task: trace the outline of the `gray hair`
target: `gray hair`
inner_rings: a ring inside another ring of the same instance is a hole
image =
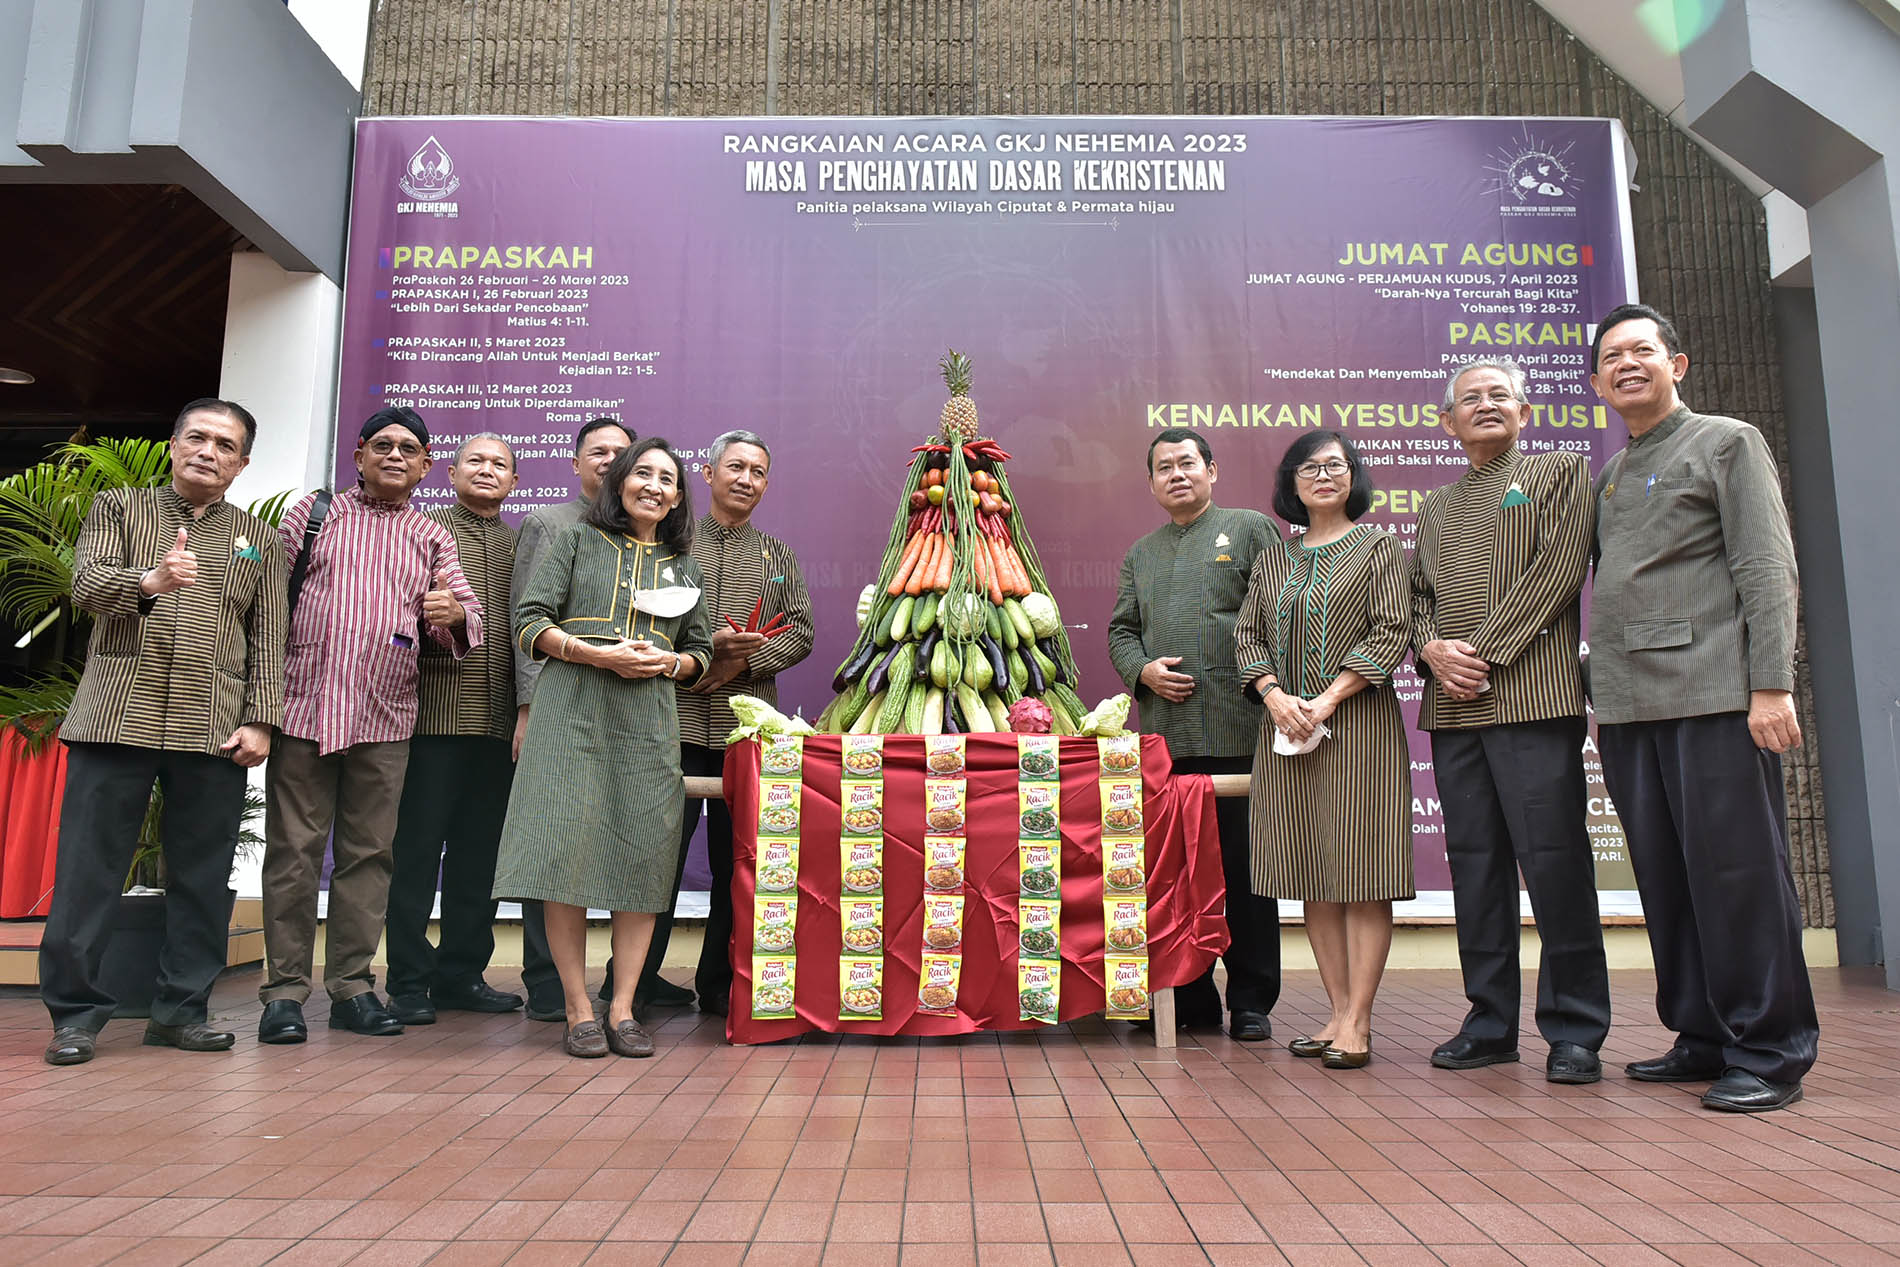
[[[766,455],[768,470],[771,462],[770,449],[762,437],[752,431],[734,428],[715,438],[708,449],[708,461],[710,465],[717,466],[727,448],[734,444],[743,444],[759,448]]]
[[[1471,359],[1454,366],[1447,381],[1443,398],[1443,407],[1448,413],[1453,407],[1455,389],[1459,379],[1468,373],[1480,369],[1494,369],[1501,372],[1508,378],[1515,398],[1522,403],[1528,403],[1527,376],[1522,367],[1510,357],[1494,356]]]
[[[507,452],[511,470],[518,470],[518,461],[514,449],[504,437],[491,432],[483,432],[467,436],[454,452],[451,461],[451,466],[458,466],[469,446],[477,441],[487,440],[499,443]]]

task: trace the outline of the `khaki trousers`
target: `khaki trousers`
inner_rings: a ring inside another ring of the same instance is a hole
[[[382,934],[392,867],[392,845],[408,760],[409,742],[363,743],[323,756],[311,740],[279,735],[266,769],[266,846],[262,870],[266,973],[259,999],[266,1003],[285,998],[302,1004],[311,994],[319,880],[326,843],[333,843],[334,863],[327,916],[324,985],[333,1001],[342,1002],[374,989],[372,962]]]

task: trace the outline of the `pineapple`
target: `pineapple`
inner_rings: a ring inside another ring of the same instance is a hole
[[[971,364],[969,359],[952,350],[940,363],[943,378],[950,391],[950,396],[943,407],[940,418],[940,429],[946,442],[957,444],[969,441],[976,436],[978,427],[977,409],[968,394],[971,380]]]

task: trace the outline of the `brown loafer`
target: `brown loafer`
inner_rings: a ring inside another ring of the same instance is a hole
[[[619,1023],[606,1033],[606,1046],[616,1054],[624,1057],[641,1058],[654,1056],[655,1048],[651,1034],[636,1020],[631,1019]]]
[[[1297,1057],[1319,1059],[1331,1045],[1331,1039],[1319,1039],[1302,1036],[1288,1042],[1288,1052]]]
[[[604,1058],[609,1052],[608,1039],[599,1022],[590,1020],[569,1027],[566,1033],[564,1045],[568,1055],[583,1058]]]
[[[1335,1070],[1362,1069],[1370,1063],[1371,1057],[1370,1049],[1359,1052],[1351,1052],[1329,1046],[1320,1056],[1323,1068]]]

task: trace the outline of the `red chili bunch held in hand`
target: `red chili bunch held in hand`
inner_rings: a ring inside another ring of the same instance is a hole
[[[724,616],[732,631],[743,633],[759,633],[768,638],[773,638],[786,631],[786,615],[782,612],[775,614],[762,629],[758,623],[763,609],[763,595],[761,595],[747,623],[742,626],[732,615]]]

